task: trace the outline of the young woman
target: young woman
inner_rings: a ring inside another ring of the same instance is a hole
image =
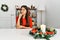
[[[22,6],[21,7],[21,13],[19,14],[19,18],[18,19],[16,28],[18,29],[23,28],[24,29],[28,28],[32,28],[32,19],[29,15],[28,7],[24,5]]]

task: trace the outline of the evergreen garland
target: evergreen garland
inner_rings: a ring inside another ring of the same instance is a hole
[[[47,33],[43,34],[40,28],[34,28],[28,33],[31,35],[36,39],[38,38],[43,39],[43,38],[47,40],[51,40],[50,39],[48,39],[56,34],[56,30],[54,28],[52,31],[52,28],[46,28],[46,32]]]

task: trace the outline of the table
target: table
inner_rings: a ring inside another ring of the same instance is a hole
[[[0,29],[0,40],[47,40],[45,39],[34,39],[30,34],[29,36],[29,31],[32,29]],[[57,34],[53,37],[49,38],[52,40],[60,40],[60,29],[55,29],[57,30]]]

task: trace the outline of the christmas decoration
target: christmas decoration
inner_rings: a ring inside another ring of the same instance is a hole
[[[8,6],[6,4],[2,4],[1,9],[1,10],[5,12],[8,11]]]
[[[46,28],[46,32],[44,34],[41,29],[42,28],[34,28],[28,33],[31,35],[36,39],[38,38],[43,39],[43,38],[47,40],[51,40],[49,38],[55,35],[56,34],[56,30],[55,29],[51,27],[52,28]]]

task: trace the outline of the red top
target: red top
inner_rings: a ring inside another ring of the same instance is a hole
[[[29,18],[29,27],[32,28],[32,18],[31,17],[27,17]],[[24,17],[22,20],[22,24],[23,26],[26,25],[26,19]],[[16,22],[17,24],[18,17],[16,18]]]

